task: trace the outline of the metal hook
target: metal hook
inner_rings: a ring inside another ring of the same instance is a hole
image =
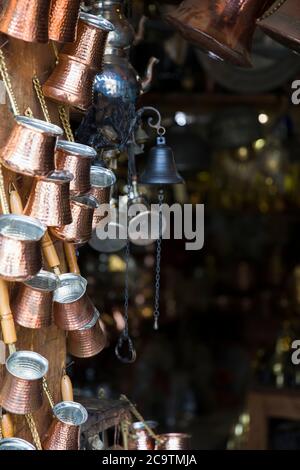
[[[150,116],[148,119],[147,124],[148,122],[149,127],[156,129],[158,135],[161,137],[165,135],[166,131],[165,127],[161,126],[162,118],[160,113],[156,108],[152,107],[149,106],[141,108],[138,112],[139,116],[141,117],[144,113],[148,111],[153,112],[155,115],[156,113],[157,121],[158,122],[154,122],[154,117]]]
[[[117,344],[115,348],[115,353],[118,359],[123,363],[127,364],[134,363],[136,360],[137,355],[132,342],[131,338],[123,333],[120,337]],[[126,341],[128,342],[129,350],[130,355],[126,357],[127,356],[122,356],[120,350],[123,346]]]

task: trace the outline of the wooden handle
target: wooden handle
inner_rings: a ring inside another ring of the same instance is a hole
[[[72,382],[71,381],[68,375],[64,375],[61,380],[61,388],[62,400],[65,401],[74,401],[73,390]]]
[[[15,189],[10,192],[10,203],[11,213],[18,215],[22,215],[23,211],[23,206],[22,201],[18,192],[16,189]]]
[[[13,344],[17,341],[17,337],[16,332],[14,321],[11,311],[10,306],[8,289],[6,283],[0,278],[0,307],[1,325],[3,336],[3,340],[5,344]]]
[[[69,243],[64,243],[64,247],[65,253],[67,260],[69,268],[69,271],[73,273],[80,274],[80,270],[77,262],[77,258],[75,249],[74,245],[73,245]]]
[[[9,413],[7,413],[2,416],[2,420],[1,425],[3,438],[9,438],[14,437],[14,426],[13,422],[12,417]]]
[[[51,237],[48,232],[46,232],[42,240],[42,247],[44,255],[50,267],[52,268],[56,267],[60,265],[60,261],[55,248],[52,240]]]

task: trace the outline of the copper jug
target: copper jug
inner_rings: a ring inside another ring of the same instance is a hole
[[[112,189],[116,181],[116,177],[114,173],[109,169],[95,165],[91,167],[90,177],[91,181],[91,188],[89,194],[93,196],[97,201],[99,207],[95,210],[93,218],[93,229],[95,229],[100,222],[104,217],[103,212],[99,210],[103,204],[110,204]]]
[[[59,42],[64,43],[74,42],[76,40],[77,32],[77,27],[79,16],[80,6],[81,0],[52,0],[51,3],[49,18],[49,39]]]
[[[150,435],[145,426],[145,424],[153,431],[158,425],[158,423],[154,421],[146,421],[145,423],[141,422],[136,422],[132,423],[130,433],[128,445],[129,450],[155,450],[155,438]]]
[[[68,331],[67,346],[68,353],[76,357],[83,358],[87,358],[92,357],[100,353],[107,345],[107,341],[105,333],[102,329],[99,320],[99,312],[95,309],[93,320],[83,327],[77,330],[72,331]]]
[[[197,45],[203,49],[213,58],[226,61],[238,66],[251,67],[250,52],[257,19],[266,3],[260,0],[184,0],[174,12],[169,13],[166,17],[167,21],[173,25],[187,40]]]

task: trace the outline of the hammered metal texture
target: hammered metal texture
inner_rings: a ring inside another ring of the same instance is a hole
[[[137,422],[132,424],[132,429],[129,436],[128,443],[128,450],[155,450],[155,440],[147,431],[144,426],[143,422]],[[146,423],[151,429],[155,429],[158,423],[150,421],[146,421]]]
[[[91,166],[91,173],[90,177],[91,181],[91,188],[89,194],[93,196],[97,200],[99,207],[103,204],[109,204],[111,196],[112,188],[116,181],[116,177],[112,171],[98,166]],[[104,217],[107,217],[107,214],[101,214],[103,213],[96,209],[94,213],[93,220],[93,228],[94,230]]]
[[[7,0],[6,7],[4,10],[0,20],[0,31],[8,35],[28,42],[47,43],[48,41],[48,17],[50,5],[50,0]]]
[[[68,172],[55,172],[46,177],[44,177],[37,179],[30,193],[26,206],[24,210],[24,214],[39,219],[44,224],[50,227],[53,226],[63,226],[72,222],[72,218],[70,200],[70,182],[72,178]]]
[[[156,450],[190,450],[190,444],[191,436],[187,434],[175,433],[171,433],[169,434],[163,434],[158,436],[160,441],[156,446]]]
[[[51,3],[49,19],[49,39],[59,42],[64,43],[73,42],[76,40],[77,32],[77,27],[81,0],[52,0]]]
[[[32,450],[36,450],[36,448],[30,443],[22,439],[18,438],[6,438],[0,440],[0,451],[21,451]]]
[[[46,175],[55,169],[54,156],[54,152],[58,136],[64,132],[58,127],[39,120],[20,116],[15,119],[15,124],[10,134],[6,143],[0,152],[0,157],[4,166],[15,172],[31,176],[41,176]]]
[[[107,345],[107,341],[106,336],[103,331],[100,325],[97,314],[96,323],[89,328],[84,328],[77,330],[68,332],[67,343],[67,347],[68,353],[75,357],[82,358],[87,358],[92,357],[100,353]]]

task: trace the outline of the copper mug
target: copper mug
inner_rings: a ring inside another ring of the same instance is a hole
[[[85,145],[67,141],[60,140],[57,144],[55,156],[55,165],[57,170],[65,170],[70,172],[73,176],[70,186],[70,193],[73,195],[82,195],[88,192],[91,188],[90,177],[91,166],[93,160],[97,155],[96,151],[92,148]]]
[[[59,42],[64,43],[73,42],[76,40],[77,32],[77,27],[79,16],[80,6],[81,0],[52,0],[51,3],[49,18],[49,39]]]
[[[59,275],[59,285],[54,294],[54,300],[53,311],[55,324],[60,328],[67,331],[71,331],[80,329],[94,319],[94,307],[86,293],[87,282],[81,275],[70,273]]]
[[[81,404],[70,401],[66,401],[58,403],[54,406],[53,411],[54,418],[51,425],[42,442],[42,446],[44,450],[79,450],[80,426],[86,422],[88,418],[88,414],[85,408]]]
[[[54,100],[80,109],[86,111],[92,103],[94,77],[102,68],[102,64],[107,36],[114,28],[112,24],[100,16],[81,13],[78,25],[77,41],[73,44],[66,44],[59,53],[59,60],[57,65],[52,73],[43,86],[43,91],[45,96]]]
[[[256,25],[256,21],[262,10],[262,2],[264,6],[267,1],[257,0],[184,0],[175,10],[166,16],[167,21],[173,25],[187,40],[197,45],[206,51],[213,58],[226,61],[238,66],[251,67],[251,61],[250,54],[254,32]]]
[[[67,348],[68,352],[75,357],[83,358],[87,358],[92,357],[98,354],[106,347],[107,343],[106,336],[104,332],[101,327],[99,320],[99,312],[95,310],[94,316],[91,322],[90,322],[82,328],[72,331],[68,332],[67,343]]]
[[[10,215],[0,215],[0,277],[10,281],[27,281],[36,275],[42,269],[42,263],[41,240],[46,231],[46,227],[41,224],[37,219],[30,217],[10,214]]]
[[[51,0],[6,0],[6,4],[0,19],[0,31],[8,35],[24,41],[38,43],[48,43],[48,17]]]
[[[58,137],[63,134],[63,130],[59,127],[41,120],[24,116],[17,116],[15,119],[15,124],[4,147],[1,149],[0,156],[3,165],[9,169],[15,172],[31,176],[44,176],[55,169],[54,158],[54,151]]]
[[[128,445],[129,450],[155,450],[155,439],[149,433],[145,427],[145,424],[142,422],[134,422],[131,426],[130,435]],[[147,426],[152,430],[158,426],[158,423],[154,421],[146,421]]]
[[[52,323],[53,297],[54,291],[58,288],[58,283],[56,275],[48,271],[41,270],[34,278],[27,282],[18,286],[18,290],[12,301],[12,310],[15,322],[20,325],[26,328],[36,329],[50,326]]]
[[[73,175],[65,171],[54,171],[47,176],[36,179],[24,210],[24,214],[38,219],[44,224],[49,227],[54,226],[63,226],[72,222],[72,218],[70,198],[70,184],[73,178]]]
[[[155,450],[189,450],[191,449],[191,445],[190,443],[191,439],[191,435],[182,433],[170,433],[166,434],[158,435],[158,439]]]
[[[105,215],[101,209],[101,205],[106,204],[110,204],[112,188],[116,182],[116,177],[114,173],[109,169],[96,165],[91,167],[90,177],[91,183],[91,188],[89,194],[93,196],[97,200],[99,207],[95,210],[93,218],[93,229],[95,229],[100,222],[105,216]]]
[[[21,451],[32,450],[36,450],[36,448],[30,443],[22,439],[18,438],[6,438],[0,440],[0,451]]]
[[[0,405],[8,412],[16,414],[23,415],[37,411],[43,405],[43,387],[42,380],[48,370],[48,362],[44,357],[37,353],[30,351],[17,351],[10,355],[6,362],[6,372],[0,392]]]

